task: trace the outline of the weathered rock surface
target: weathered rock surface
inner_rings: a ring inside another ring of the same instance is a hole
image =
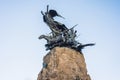
[[[44,59],[43,68],[39,74],[38,73],[38,77],[37,80],[91,80],[89,75],[87,73],[86,65],[85,60],[83,54],[72,49],[64,47],[57,47],[53,49],[44,57]]]

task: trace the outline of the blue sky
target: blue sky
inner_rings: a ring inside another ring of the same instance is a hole
[[[93,47],[87,47],[83,50],[83,54],[84,54],[87,66],[88,72],[93,80],[120,80],[120,75],[119,77],[120,71],[120,63],[119,65],[120,57],[120,5],[120,1],[118,0],[73,0],[40,0],[0,0],[0,80],[32,80],[36,80],[37,76],[40,71],[42,67],[42,60],[43,56],[45,56],[48,51],[45,51],[44,43],[45,45],[46,41],[44,40],[38,40],[39,35],[44,34],[46,34],[50,32],[50,30],[47,25],[43,23],[42,16],[40,12],[41,10],[45,11],[46,9],[46,5],[49,4],[51,9],[55,9],[59,12],[58,13],[65,17],[65,21],[64,19],[57,18],[55,19],[63,23],[69,28],[70,28],[76,24],[78,24],[79,25],[74,28],[79,32],[76,33],[80,36],[76,39],[80,42],[84,44],[87,43],[94,42],[97,44]]]

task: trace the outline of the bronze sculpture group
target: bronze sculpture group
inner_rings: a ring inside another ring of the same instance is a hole
[[[68,47],[74,49],[78,51],[82,51],[80,50],[86,46],[90,46],[94,45],[93,43],[89,44],[85,44],[83,45],[77,41],[75,39],[77,35],[76,36],[76,32],[78,31],[74,30],[74,28],[76,25],[69,29],[63,24],[59,22],[54,20],[54,17],[57,16],[63,18],[65,18],[60,15],[54,10],[50,10],[48,9],[49,7],[47,4],[47,10],[44,14],[42,10],[41,13],[43,16],[43,20],[49,27],[52,32],[47,35],[42,35],[38,38],[40,39],[44,39],[47,40],[47,44],[45,45],[46,49],[46,50],[50,50],[57,46],[62,47]]]

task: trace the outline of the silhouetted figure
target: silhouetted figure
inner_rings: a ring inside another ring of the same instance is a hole
[[[50,29],[56,33],[58,33],[62,31],[62,32],[66,30],[68,30],[68,28],[63,24],[54,20],[54,17],[59,16],[57,17],[65,18],[63,17],[62,16],[58,14],[56,10],[51,10],[53,9],[49,10],[47,13],[46,11],[44,15],[43,12],[41,12],[43,16],[43,20],[46,24],[50,26]],[[48,9],[47,8],[47,10],[48,10]]]
[[[77,50],[77,51],[81,51],[84,47],[89,46],[91,46],[96,45],[92,43],[88,44],[82,44],[77,41],[76,40],[76,36],[77,36],[76,32],[78,31],[74,30],[74,27],[78,25],[73,26],[73,27],[69,29],[63,24],[59,22],[54,20],[54,17],[59,16],[57,17],[65,18],[63,17],[56,12],[58,11],[51,9],[50,11],[48,8],[49,6],[47,5],[47,11],[43,13],[41,10],[41,14],[43,15],[43,21],[47,24],[51,31],[52,31],[50,35],[42,35],[38,38],[41,39],[45,39],[47,42],[46,46],[45,44],[46,50],[50,50],[57,46],[63,47],[67,47]],[[42,65],[45,67],[46,67],[46,64]]]

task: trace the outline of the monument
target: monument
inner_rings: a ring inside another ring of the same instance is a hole
[[[46,49],[46,50],[50,50],[54,48],[55,47],[59,46],[60,47],[68,47],[76,50],[78,51],[82,51],[80,50],[87,46],[93,46],[94,44],[95,43],[91,43],[82,45],[80,42],[76,41],[76,38],[77,34],[76,36],[77,31],[75,30],[74,29],[75,26],[78,26],[76,25],[69,29],[63,24],[59,22],[54,20],[54,17],[59,16],[57,17],[65,18],[63,17],[62,16],[58,14],[56,10],[49,10],[49,6],[47,4],[47,10],[44,14],[42,10],[41,13],[43,16],[43,20],[48,26],[52,32],[51,32],[47,35],[42,35],[38,38],[40,39],[44,39],[47,40],[47,44],[45,45]]]
[[[76,25],[69,29],[69,28],[65,26],[65,24],[59,22],[54,20],[54,17],[59,16],[57,17],[65,18],[58,14],[56,10],[50,9],[49,11],[49,6],[47,6],[47,8],[46,12],[41,11],[41,13],[43,16],[43,21],[47,24],[51,31],[48,35],[40,35],[39,39],[45,39],[47,42],[47,44],[45,44],[46,50],[50,50],[46,56],[44,56],[43,61],[43,67],[38,76],[37,80],[91,80],[91,79],[88,73],[87,75],[87,70],[85,60],[81,50],[85,47],[88,46],[93,46],[94,44],[95,43],[83,44],[81,43],[76,40],[77,34],[76,35],[77,31],[78,30],[74,30],[74,27],[78,25]]]

